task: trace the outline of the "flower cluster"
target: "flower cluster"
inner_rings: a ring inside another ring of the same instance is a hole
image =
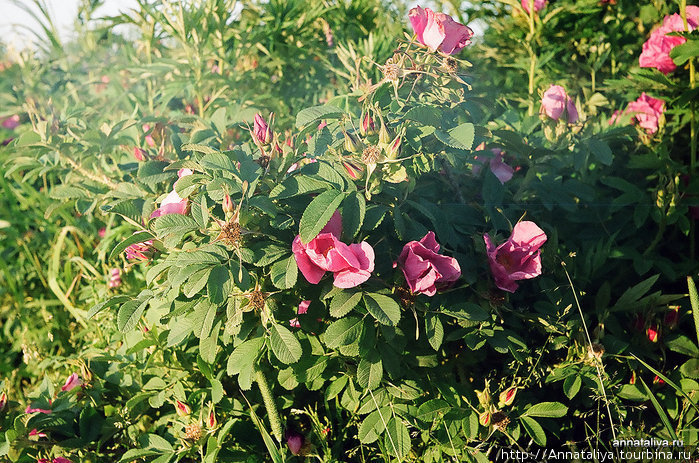
[[[676,69],[676,65],[670,56],[670,52],[673,48],[686,42],[686,38],[679,36],[667,34],[674,32],[681,32],[685,31],[684,21],[679,14],[673,14],[665,17],[662,25],[654,30],[647,41],[643,45],[642,52],[639,58],[640,67],[655,68],[664,74],[668,74]],[[699,24],[699,6],[687,6],[686,9],[688,31],[694,30]]]

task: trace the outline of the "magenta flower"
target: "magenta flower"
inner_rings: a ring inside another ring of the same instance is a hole
[[[684,37],[668,35],[668,33],[684,31],[684,22],[679,14],[673,14],[665,17],[662,25],[653,31],[648,39],[643,45],[641,54],[639,58],[640,67],[655,68],[664,74],[668,74],[676,69],[676,66],[669,54],[673,48],[686,42]],[[699,7],[695,6],[687,6],[686,10],[688,30],[692,32],[699,24]]]
[[[66,458],[62,457],[57,457],[53,459],[52,463],[72,463],[72,461]]]
[[[565,112],[566,115],[566,120],[570,123],[575,123],[578,119],[578,113],[572,98],[569,97],[563,87],[558,85],[551,85],[550,87],[543,95],[541,103],[541,112],[544,113],[553,120],[559,120]]]
[[[173,189],[160,204],[160,207],[153,212],[150,217],[154,218],[169,214],[178,214],[185,215],[188,207],[188,198],[181,198],[173,186]],[[178,172],[178,177],[181,178],[185,176],[190,175],[193,173],[190,169],[180,169]]]
[[[28,435],[30,439],[35,440],[37,440],[42,437],[47,437],[46,433],[40,432],[35,428],[31,430]]]
[[[77,373],[72,373],[66,380],[64,385],[61,387],[61,391],[65,392],[73,389],[82,385],[83,381],[82,380]]]
[[[147,158],[147,154],[146,151],[138,147],[134,147],[133,152],[134,158],[138,161],[143,161]]]
[[[503,151],[498,148],[493,148],[489,151],[493,152],[494,156],[489,159],[489,167],[491,171],[497,178],[503,184],[512,179],[514,173],[514,169],[504,162]],[[474,160],[477,161],[472,168],[474,175],[479,175],[485,162],[475,155]],[[479,147],[480,150],[484,149]]]
[[[534,3],[534,11],[538,13],[541,9],[543,9],[547,2],[547,0],[534,0],[533,5]],[[524,10],[529,14],[530,12],[529,5],[529,1],[531,0],[521,0],[521,5]]]
[[[299,455],[303,446],[305,441],[304,436],[294,431],[288,430],[285,433],[286,442],[288,447],[290,451],[293,455]]]
[[[665,101],[650,97],[644,91],[637,100],[629,104],[626,111],[633,114],[632,122],[637,122],[639,126],[645,129],[648,134],[653,134],[657,132],[659,128],[661,116],[663,115]]]
[[[411,292],[431,296],[436,295],[437,287],[445,286],[457,280],[462,275],[457,259],[438,254],[440,246],[436,241],[434,232],[430,231],[419,241],[411,241],[404,246],[398,260]]]
[[[311,300],[305,300],[298,304],[297,313],[298,315],[305,314],[307,313],[308,309],[309,305],[310,307]],[[300,323],[298,319],[298,317],[295,318],[289,321],[291,327],[298,328],[300,328]]]
[[[110,271],[110,276],[107,285],[110,289],[118,288],[122,283],[120,276],[121,276],[121,272],[120,269],[116,268],[112,268]]]
[[[434,51],[438,50],[445,54],[450,55],[457,53],[471,42],[470,40],[474,34],[470,28],[455,21],[449,16],[443,13],[435,13],[429,8],[422,8],[418,6],[410,10],[409,17],[412,26],[417,36],[418,42]]]
[[[272,139],[272,131],[270,127],[264,118],[258,113],[254,116],[253,137],[259,144],[264,145],[271,143]]]
[[[20,125],[20,119],[19,115],[16,114],[11,116],[4,118],[0,124],[3,128],[10,130],[14,130],[16,128]]]
[[[151,257],[154,250],[152,246],[153,242],[152,240],[148,240],[140,243],[135,243],[128,246],[125,250],[126,258],[129,260],[148,261]]]
[[[299,269],[306,279],[312,284],[317,284],[328,270],[334,274],[334,286],[341,288],[352,288],[368,280],[374,268],[374,249],[366,242],[347,245],[339,240],[342,230],[341,215],[336,211],[328,223],[315,238],[305,245],[301,240],[300,235],[297,235],[292,244],[292,250]]]
[[[539,248],[546,242],[547,236],[534,222],[524,221],[516,224],[508,240],[496,248],[493,244],[488,234],[483,235],[486,246],[491,271],[497,287],[505,291],[514,292],[518,287],[516,280],[530,279],[540,275],[542,270],[540,252]]]

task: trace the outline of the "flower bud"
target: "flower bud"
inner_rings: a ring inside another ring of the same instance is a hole
[[[207,419],[207,423],[208,427],[212,429],[216,427],[217,423],[215,412],[213,405],[212,405]]]
[[[224,212],[226,213],[230,213],[234,212],[234,206],[229,194],[225,192],[223,199],[222,207]]]
[[[479,423],[483,426],[490,426],[491,416],[489,412],[483,412],[479,417]]]
[[[665,381],[657,375],[655,375],[653,380],[653,384],[661,385],[665,384]]]
[[[71,390],[82,385],[83,383],[82,379],[78,375],[77,373],[72,373],[66,380],[64,384],[61,388],[61,391],[66,392]]]
[[[400,134],[398,134],[388,147],[387,152],[387,157],[390,159],[398,159],[401,149],[402,140]]]
[[[391,137],[385,125],[382,120],[381,125],[379,132],[379,143],[384,145],[388,145],[391,141]]]
[[[253,138],[261,145],[267,145],[271,143],[272,139],[272,131],[269,125],[262,116],[258,112],[254,117]]]
[[[110,271],[110,277],[107,286],[111,289],[117,288],[121,286],[122,282],[120,277],[121,273],[120,269],[116,268],[112,268]]]
[[[482,407],[487,409],[490,405],[491,400],[487,385],[486,384],[486,388],[482,391],[475,391],[478,398],[479,402]]]
[[[629,384],[634,385],[636,382],[636,377],[637,379],[636,372],[634,371],[632,371],[632,373],[631,377],[629,381]]]
[[[656,323],[653,323],[647,328],[646,333],[648,338],[650,342],[656,343],[658,340],[659,333],[658,332],[658,327]]]
[[[351,134],[347,133],[345,133],[345,137],[344,146],[345,150],[351,153],[354,153],[358,151],[358,143],[355,138]]]
[[[500,407],[504,406],[508,406],[512,404],[514,400],[517,391],[517,387],[512,387],[502,392],[499,396],[499,405]]]
[[[137,161],[143,161],[145,160],[147,156],[145,150],[142,149],[138,147],[134,147],[133,153],[134,157]]]
[[[7,394],[3,391],[4,392],[0,393],[0,412],[4,410],[7,404]]]
[[[176,400],[176,411],[179,417],[184,417],[188,416],[191,412],[191,409],[187,404],[182,402],[178,400]]]
[[[373,134],[375,131],[375,125],[373,120],[367,111],[362,118],[360,129],[360,133],[364,136]]]
[[[351,162],[347,161],[342,161],[343,166],[350,177],[355,180],[361,178],[363,175],[363,168]]]
[[[303,436],[295,431],[287,430],[285,434],[286,443],[290,451],[293,455],[300,455],[305,440]]]
[[[669,310],[664,318],[664,324],[667,328],[672,329],[676,327],[678,322],[679,316],[679,306],[669,306]]]

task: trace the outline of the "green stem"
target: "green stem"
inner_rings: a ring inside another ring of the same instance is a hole
[[[283,435],[281,422],[275,401],[268,383],[262,370],[256,370],[256,381],[260,390],[271,427],[272,433],[281,444]]]

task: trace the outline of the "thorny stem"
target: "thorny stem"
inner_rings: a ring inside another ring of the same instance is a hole
[[[255,373],[255,378],[261,393],[266,411],[271,425],[272,433],[281,444],[283,436],[281,421],[279,415],[275,401],[268,383],[262,370],[257,369]]]

